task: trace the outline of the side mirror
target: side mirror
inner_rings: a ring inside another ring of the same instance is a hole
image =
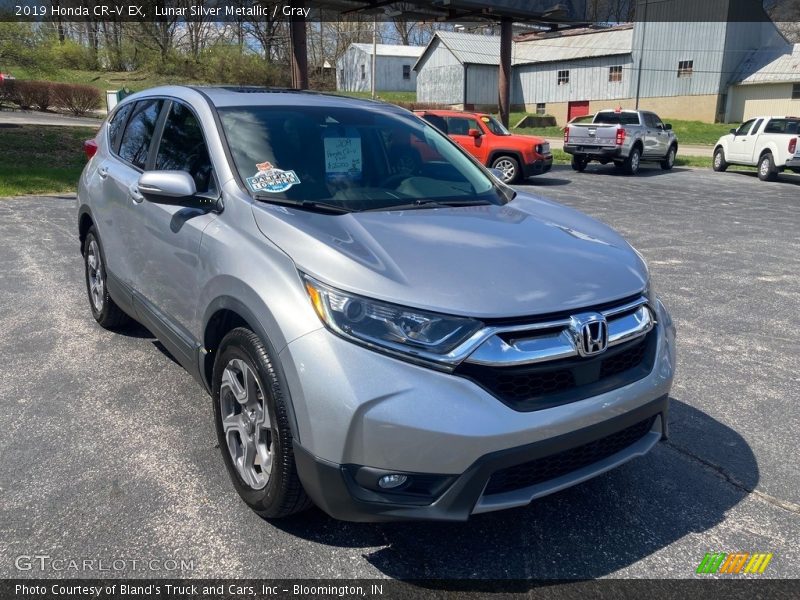
[[[737,129],[733,128],[731,129],[730,130],[730,134],[736,135]]]
[[[468,135],[474,138],[478,138],[483,134],[477,129],[471,128],[467,131]]]
[[[667,130],[672,130],[672,125],[669,123],[668,123],[664,125],[664,129]]]
[[[149,171],[142,174],[137,184],[139,192],[147,201],[159,204],[197,208],[218,209],[218,199],[198,195],[194,179],[185,171],[164,170],[162,171]]]

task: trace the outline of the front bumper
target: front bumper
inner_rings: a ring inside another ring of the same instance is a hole
[[[577,155],[586,156],[592,158],[623,158],[622,146],[598,146],[586,145],[564,144],[564,152],[573,155]]]
[[[541,158],[529,163],[523,164],[523,175],[525,178],[549,172],[552,169],[553,159],[552,153],[548,155],[545,155]]]
[[[657,347],[654,365],[648,376],[620,388],[577,401],[531,412],[517,412],[468,379],[407,363],[338,338],[326,330],[319,330],[292,342],[280,355],[292,399],[295,417],[295,452],[300,480],[315,503],[337,519],[360,521],[410,519],[465,520],[472,514],[528,504],[531,500],[585,480],[646,452],[666,434],[668,396],[675,368],[674,327],[662,304],[658,303]],[[500,470],[564,452],[605,438],[649,419],[642,434],[628,445],[568,472],[556,471],[551,479],[488,494],[484,493],[488,481]],[[370,490],[355,482],[360,467],[407,474],[414,478],[430,479],[435,490],[428,496],[406,497]]]

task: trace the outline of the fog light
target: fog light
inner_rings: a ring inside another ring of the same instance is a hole
[[[396,488],[405,484],[408,479],[407,475],[399,474],[389,474],[381,477],[378,481],[378,486],[385,489],[392,489]]]

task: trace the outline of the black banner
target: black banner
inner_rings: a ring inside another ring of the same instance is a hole
[[[762,600],[797,598],[800,594],[800,583],[796,580],[764,579],[758,576],[746,579],[634,580],[629,579],[578,581],[545,580],[539,581],[511,580],[418,580],[403,581],[374,579],[308,580],[250,579],[232,580],[74,579],[0,580],[0,599],[113,600],[119,599],[134,600],[156,599],[167,600],[257,600],[303,598],[336,599],[425,599],[476,598],[491,595],[498,598],[523,598],[563,600],[604,599],[691,599]]]

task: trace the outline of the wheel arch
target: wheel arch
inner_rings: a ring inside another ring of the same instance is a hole
[[[490,152],[487,166],[491,167],[493,162],[497,159],[502,156],[508,156],[513,158],[518,161],[519,167],[522,168],[524,164],[521,152],[517,150],[507,149],[495,149]]]
[[[228,333],[238,327],[244,327],[256,334],[265,346],[273,362],[273,366],[283,388],[287,402],[290,426],[294,437],[299,440],[298,428],[291,393],[279,357],[279,351],[275,346],[265,328],[251,309],[246,306],[244,302],[234,297],[225,295],[216,297],[206,308],[203,320],[202,348],[199,359],[199,370],[204,383],[210,392],[213,388],[213,370],[219,344]]]
[[[83,247],[88,231],[95,223],[91,210],[88,206],[84,204],[80,207],[78,217],[78,227],[79,239],[81,246],[81,252],[83,252]]]

